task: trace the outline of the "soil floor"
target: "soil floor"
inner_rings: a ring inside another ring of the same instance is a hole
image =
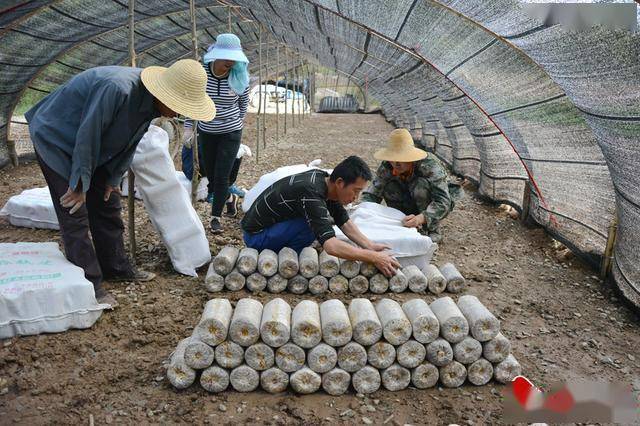
[[[182,276],[173,271],[167,253],[146,214],[142,202],[136,202],[137,259],[140,267],[158,273],[158,278],[147,284],[106,284],[121,306],[104,314],[91,329],[0,340],[0,423],[39,424],[121,423],[308,424],[491,424],[502,423],[502,386],[493,382],[480,388],[467,384],[460,388],[409,389],[394,393],[382,390],[366,397],[352,393],[337,398],[321,392],[301,397],[289,392],[273,396],[262,391],[245,394],[229,391],[214,396],[196,385],[179,392],[166,381],[163,363],[181,339],[189,335],[200,316],[204,303],[214,296],[206,292],[203,283],[206,266],[200,269],[200,279]],[[634,383],[636,391],[640,390],[640,349],[639,317],[621,300],[610,283],[600,281],[596,272],[568,253],[540,228],[526,227],[498,207],[480,199],[472,187],[466,185],[466,195],[443,225],[445,239],[435,256],[437,265],[453,260],[470,283],[467,293],[477,295],[502,322],[503,333],[509,338],[525,375],[541,388],[560,381],[583,378]],[[255,155],[243,162],[238,183],[250,188],[261,175],[282,165],[304,163],[320,157],[328,168],[350,154],[359,154],[375,167],[373,152],[383,145],[392,127],[379,115],[313,115],[294,128],[289,124],[287,136],[274,141],[275,117],[269,117],[266,148],[261,147],[258,160],[255,139],[255,117],[250,114],[243,138]],[[24,189],[45,185],[37,164],[29,163],[0,170],[0,206]],[[60,241],[59,232],[16,228],[0,222],[0,242]],[[226,220],[224,235],[208,237],[214,256],[224,244],[242,245],[237,219]],[[322,301],[333,296],[279,294],[291,304],[309,298]],[[208,230],[208,204],[200,202],[197,209]],[[251,295],[242,292],[215,294],[235,300]],[[414,297],[415,293],[389,295],[398,301]],[[263,293],[252,296],[264,301],[270,300],[274,295]]]

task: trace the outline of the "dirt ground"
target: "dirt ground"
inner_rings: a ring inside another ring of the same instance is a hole
[[[181,338],[187,337],[198,320],[204,303],[213,296],[203,289],[204,267],[198,279],[181,276],[173,271],[166,252],[138,200],[136,227],[139,238],[137,256],[139,265],[158,274],[157,280],[143,285],[106,283],[121,304],[117,310],[105,313],[91,329],[0,341],[0,423],[37,424],[121,423],[310,424],[448,424],[502,424],[501,385],[492,383],[478,388],[468,384],[456,389],[407,390],[394,393],[382,390],[363,398],[352,393],[338,398],[321,393],[301,397],[289,392],[275,396],[259,391],[246,394],[229,391],[213,396],[196,385],[180,392],[172,388],[164,377],[163,362]],[[436,263],[455,262],[471,284],[467,292],[478,296],[501,320],[504,334],[512,340],[513,352],[523,366],[523,373],[539,386],[570,379],[586,378],[633,383],[640,390],[639,318],[617,296],[611,284],[600,281],[596,272],[565,252],[541,228],[527,228],[494,205],[481,201],[470,186],[466,195],[443,225],[445,240],[437,252]],[[240,186],[250,187],[260,175],[284,164],[306,163],[318,157],[330,167],[349,154],[359,154],[374,167],[373,152],[382,145],[391,127],[380,115],[314,115],[294,129],[275,143],[273,120],[271,116],[266,150],[262,146],[256,162],[255,119],[251,115],[243,136],[255,155],[243,163],[239,179]],[[37,166],[33,163],[0,170],[0,205],[24,189],[45,184]],[[17,229],[4,222],[0,224],[0,242],[35,241],[61,241],[56,231]],[[242,244],[236,218],[226,222],[227,230],[222,236],[208,237],[214,256],[224,244]],[[279,295],[292,304],[309,297],[320,301],[330,297]],[[209,215],[206,203],[199,203],[198,212],[208,225]],[[250,295],[244,292],[217,294],[235,300]],[[409,293],[389,296],[400,301],[416,296]],[[262,301],[272,299],[272,294],[253,295]]]

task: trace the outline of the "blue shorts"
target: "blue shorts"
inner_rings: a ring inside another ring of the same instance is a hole
[[[244,231],[244,241],[247,247],[250,247],[260,251],[264,249],[271,249],[277,253],[284,247],[289,247],[300,253],[303,248],[311,245],[316,238],[315,235],[304,218],[299,218],[277,223],[259,232],[254,234]]]

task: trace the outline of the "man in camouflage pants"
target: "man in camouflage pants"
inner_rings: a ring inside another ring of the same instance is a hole
[[[387,147],[376,152],[374,157],[382,161],[372,182],[362,195],[361,200],[378,203],[384,200],[387,206],[400,210],[407,215],[404,220],[404,226],[418,228],[422,233],[427,234],[435,243],[440,242],[442,238],[439,227],[440,221],[445,218],[454,207],[454,197],[461,188],[451,188],[455,194],[450,194],[449,184],[447,180],[447,174],[441,162],[434,156],[414,146],[412,137],[406,129],[396,129],[391,133],[389,142]]]

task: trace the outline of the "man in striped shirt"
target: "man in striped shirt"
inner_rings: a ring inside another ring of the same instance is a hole
[[[368,239],[349,218],[344,206],[356,200],[372,177],[370,169],[362,159],[352,155],[336,166],[331,175],[321,170],[315,169],[280,179],[262,192],[241,221],[245,244],[258,250],[269,249],[277,252],[284,247],[290,247],[299,252],[317,239],[327,253],[343,259],[357,260],[373,264],[387,276],[392,276],[400,265],[392,256],[385,252],[389,247],[375,243]],[[355,245],[347,243],[336,238],[331,219]]]

